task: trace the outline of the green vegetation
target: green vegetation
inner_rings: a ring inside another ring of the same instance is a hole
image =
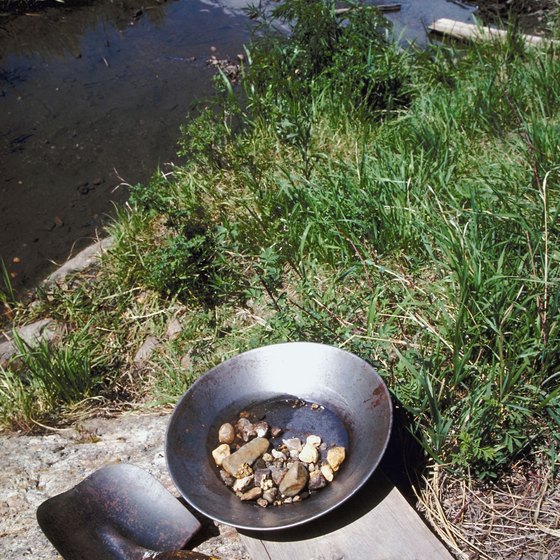
[[[560,60],[555,48],[525,49],[514,33],[504,45],[481,45],[458,51],[444,46],[402,51],[387,37],[382,18],[369,7],[347,14],[343,26],[330,2],[288,0],[269,18],[256,12],[260,26],[248,51],[241,93],[220,77],[215,105],[185,127],[179,146],[190,162],[171,176],[157,175],[150,184],[134,186],[128,210],[121,210],[111,232],[116,241],[95,279],[77,277],[71,284],[42,293],[34,309],[19,313],[20,319],[47,314],[79,334],[80,342],[57,350],[46,366],[46,348],[1,372],[3,418],[34,417],[80,400],[80,390],[115,400],[131,397],[149,403],[173,402],[198,375],[222,360],[256,346],[289,340],[311,340],[341,346],[376,364],[393,394],[413,418],[413,428],[429,457],[455,470],[493,477],[520,456],[545,456],[553,465],[559,444],[560,398],[560,266]],[[140,369],[131,358],[148,335],[157,336],[162,343]],[[173,317],[182,320],[182,331],[175,337],[164,336]],[[43,394],[47,385],[54,378],[55,393],[29,403],[26,394]],[[291,30],[290,36],[274,31],[279,20]],[[100,363],[89,381],[84,370]],[[68,363],[77,376],[68,381]],[[67,394],[58,387],[69,382]]]

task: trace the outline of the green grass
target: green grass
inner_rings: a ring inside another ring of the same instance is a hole
[[[315,340],[349,349],[377,366],[394,396],[409,413],[426,455],[456,471],[494,477],[520,457],[544,456],[556,462],[559,420],[560,172],[560,63],[554,47],[526,50],[513,35],[506,44],[473,46],[460,51],[444,46],[402,52],[387,37],[382,21],[374,10],[362,9],[341,25],[330,3],[290,1],[273,14],[291,28],[291,41],[271,28],[275,21],[260,14],[260,28],[248,50],[241,93],[218,77],[216,104],[184,128],[179,149],[191,159],[171,176],[156,175],[151,183],[133,188],[129,208],[121,210],[111,232],[116,241],[94,283],[80,278],[66,288],[43,294],[34,315],[48,314],[74,331],[86,332],[95,359],[111,354],[99,386],[94,378],[85,393],[102,392],[117,401],[130,397],[152,404],[173,402],[199,375],[220,361],[250,348],[286,340]],[[24,401],[28,379],[5,368],[3,382],[11,387],[11,398],[23,415],[36,415]],[[138,369],[131,358],[149,334],[162,342],[148,363]],[[182,316],[182,332],[169,340],[164,331],[173,316]],[[62,393],[52,400],[51,409],[64,401]]]

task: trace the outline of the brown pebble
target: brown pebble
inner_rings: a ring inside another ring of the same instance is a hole
[[[254,500],[261,497],[262,495],[262,489],[259,487],[254,487],[249,490],[245,492],[240,495],[240,500],[245,501],[249,501]]]
[[[230,444],[234,441],[235,437],[235,431],[233,426],[229,423],[225,423],[219,428],[218,438],[220,443]]]

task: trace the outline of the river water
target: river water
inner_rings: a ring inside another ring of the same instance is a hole
[[[243,13],[244,0],[95,0],[93,5],[69,9],[62,7],[14,18],[0,17],[0,246],[0,255],[17,290],[29,289],[58,264],[92,242],[117,205],[123,203],[128,195],[127,185],[147,181],[157,169],[165,170],[178,161],[175,151],[180,125],[212,91],[211,78],[214,72],[206,61],[211,55],[234,60],[249,36],[249,21]],[[446,0],[401,0],[402,10],[387,15],[403,40],[426,41],[425,25],[442,16],[469,22],[472,12]]]

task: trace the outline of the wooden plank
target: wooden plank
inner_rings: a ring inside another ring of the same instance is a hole
[[[395,486],[382,473],[377,472],[348,502],[317,520],[289,530],[272,532],[256,532],[240,531],[240,537],[253,560],[356,560],[361,558],[379,560],[452,560],[452,556],[429,529]]]
[[[495,40],[504,41],[507,35],[507,31],[462,22],[445,18],[440,18],[428,26],[429,31],[453,37],[462,40],[474,40],[493,41]],[[521,35],[526,44],[531,45],[537,45],[547,41],[547,39],[543,37],[531,35]]]

